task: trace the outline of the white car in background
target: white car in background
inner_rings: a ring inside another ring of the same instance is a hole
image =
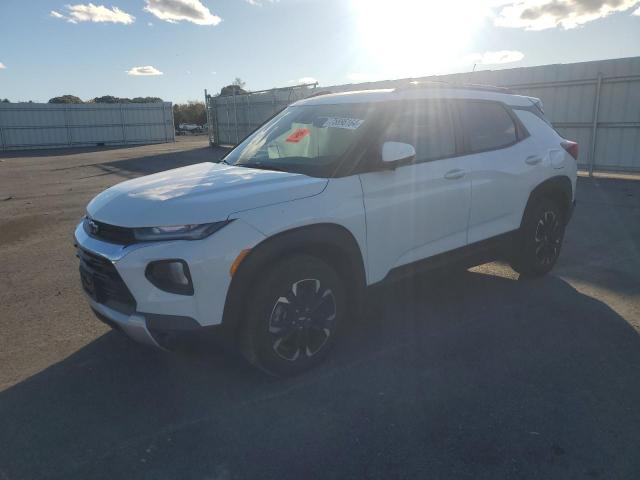
[[[557,260],[575,199],[577,144],[560,137],[545,118],[539,100],[486,87],[420,84],[397,89],[328,94],[296,102],[259,128],[218,163],[202,163],[123,182],[104,191],[89,203],[86,216],[75,231],[82,283],[97,317],[141,342],[170,349],[184,337],[221,329],[251,363],[275,375],[300,373],[323,359],[339,336],[341,326],[360,310],[364,288],[385,280],[453,262],[473,265],[504,257],[524,276],[547,274]]]

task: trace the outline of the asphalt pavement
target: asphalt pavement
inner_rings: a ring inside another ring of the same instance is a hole
[[[101,478],[198,479],[290,478],[561,479],[640,479],[640,181],[636,178],[579,178],[577,206],[557,268],[543,279],[521,280],[509,267],[496,262],[466,271],[442,272],[376,288],[368,295],[365,314],[352,322],[326,365],[294,379],[276,380],[252,369],[236,356],[204,344],[178,354],[161,352],[136,344],[95,320],[81,294],[71,232],[89,200],[102,189],[125,179],[178,166],[217,159],[222,151],[210,149],[202,137],[188,137],[171,144],[109,149],[0,153],[0,439],[0,480]]]

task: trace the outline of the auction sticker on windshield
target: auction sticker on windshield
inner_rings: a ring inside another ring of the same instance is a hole
[[[323,126],[327,128],[338,128],[345,129],[354,130],[360,127],[364,120],[360,119],[350,118],[332,117],[328,117],[326,121]]]
[[[287,137],[286,142],[293,143],[297,143],[301,141],[302,139],[308,135],[310,135],[310,131],[306,128],[299,128],[296,130],[291,134]]]

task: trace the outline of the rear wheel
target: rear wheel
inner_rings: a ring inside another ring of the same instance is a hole
[[[296,374],[313,367],[325,358],[334,343],[345,313],[345,296],[341,279],[330,266],[315,257],[304,255],[296,255],[278,264],[258,286],[253,301],[247,308],[247,314],[241,342],[242,352],[249,362],[273,375],[284,376]]]
[[[540,276],[549,272],[555,264],[559,256],[564,236],[565,226],[565,220],[561,210],[553,200],[546,198],[542,198],[529,207],[525,213],[523,224],[515,240],[510,264],[515,271],[526,276]]]

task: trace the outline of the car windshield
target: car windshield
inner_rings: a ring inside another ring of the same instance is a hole
[[[256,168],[277,170],[307,174],[312,176],[329,177],[350,149],[361,137],[368,123],[370,106],[363,104],[340,104],[336,105],[310,105],[292,106],[286,109],[253,133],[224,158],[224,162],[233,165]]]

